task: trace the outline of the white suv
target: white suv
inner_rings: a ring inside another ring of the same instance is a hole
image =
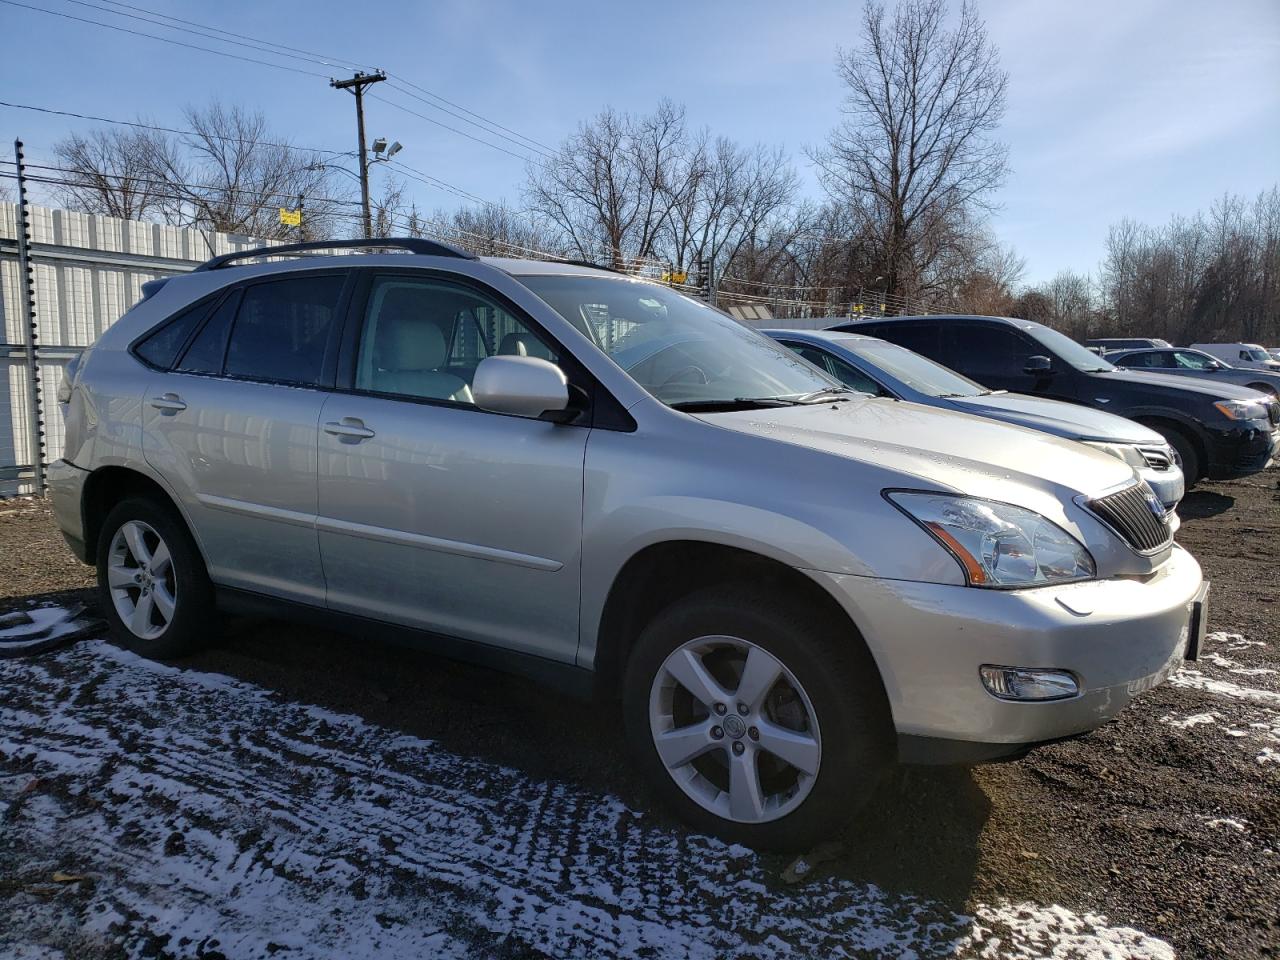
[[[775,342],[666,287],[587,266],[480,259],[425,239],[376,243],[410,252],[317,257],[309,244],[257,252],[276,261],[238,266],[245,253],[216,258],[193,273],[151,285],[146,297],[103,335],[68,377],[66,458],[49,471],[56,513],[74,552],[98,568],[104,609],[119,642],[145,655],[177,657],[213,634],[215,606],[251,606],[429,644],[621,700],[621,716],[639,761],[681,814],[698,826],[753,845],[796,848],[838,825],[893,760],[975,762],[1094,728],[1196,651],[1206,591],[1197,562],[1174,543],[1163,507],[1124,461],[1069,441],[976,417],[853,392]]]

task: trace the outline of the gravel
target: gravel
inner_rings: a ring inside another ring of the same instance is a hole
[[[622,756],[619,725],[608,708],[579,705],[530,682],[361,639],[268,621],[232,621],[221,644],[165,673],[92,641],[33,661],[6,661],[0,728],[0,917],[28,916],[10,950],[42,943],[72,956],[219,956],[192,928],[177,934],[158,892],[112,860],[136,861],[129,835],[162,864],[188,864],[171,896],[192,911],[208,896],[209,835],[235,844],[270,795],[312,810],[320,770],[341,770],[360,749],[374,757],[397,737],[425,745],[467,775],[445,782],[461,798],[458,830],[469,830],[468,809],[506,799],[511,817],[532,817],[524,791],[551,784],[555,798],[545,830],[550,842],[600,829],[615,836],[578,851],[613,891],[610,928],[657,930],[646,939],[621,941],[615,932],[569,936],[582,914],[563,914],[566,929],[544,922],[542,908],[525,913],[473,909],[468,899],[534,893],[557,910],[599,905],[573,886],[586,881],[567,865],[477,858],[480,887],[439,876],[444,857],[412,794],[434,795],[440,784],[428,777],[387,802],[415,827],[401,839],[426,851],[408,875],[389,849],[359,861],[371,896],[364,906],[404,914],[378,926],[389,953],[416,942],[392,936],[398,928],[440,933],[440,952],[501,957],[612,953],[714,955],[878,955],[915,950],[921,956],[1256,957],[1280,955],[1280,579],[1280,491],[1275,470],[1240,481],[1204,484],[1184,500],[1179,540],[1197,556],[1213,584],[1207,655],[1087,738],[1046,747],[1017,762],[965,769],[903,768],[849,826],[837,851],[794,889],[781,884],[787,860],[711,845],[668,820]],[[32,725],[83,722],[106,753],[86,758],[152,775],[155,757],[278,723],[294,740],[288,763],[310,742],[315,710],[360,727],[307,775],[277,783],[270,769],[232,789],[214,766],[198,783],[202,802],[187,810],[160,791],[127,796],[107,788],[114,770],[82,768],[32,732]],[[0,608],[89,598],[90,570],[71,559],[43,502],[0,503],[0,555],[10,575],[0,586]],[[348,808],[325,808],[337,838],[301,830],[309,865],[339,861],[360,836]],[[306,956],[296,945],[278,954],[243,933],[225,956]],[[416,769],[389,753],[368,784],[381,789]],[[336,911],[347,907],[330,882],[286,875],[284,883],[312,884]],[[684,880],[655,899],[644,886],[671,872]],[[211,684],[219,677],[217,702],[183,692]],[[827,922],[835,903],[853,912],[845,927]],[[174,698],[145,709],[148,683]],[[423,889],[434,890],[434,913],[412,906]],[[140,834],[127,835],[129,807],[139,811]],[[51,884],[54,869],[88,880]],[[312,936],[337,956],[345,941]],[[292,905],[297,889],[273,893]]]

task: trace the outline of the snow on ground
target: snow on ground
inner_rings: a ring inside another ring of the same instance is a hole
[[[533,950],[557,957],[933,956],[1168,960],[1174,954],[1167,944],[1101,916],[1027,903],[979,905],[967,916],[925,898],[890,894],[870,884],[828,877],[797,888],[778,886],[752,851],[662,825],[616,799],[448,752],[431,743],[301,703],[229,678],[154,664],[96,640],[41,659],[0,661],[0,819],[13,842],[41,852],[47,866],[84,874],[90,887],[76,920],[81,937],[119,944],[128,956],[320,957],[491,956]],[[37,956],[53,922],[49,898],[20,892],[11,895],[10,928],[0,927],[0,955]]]
[[[1280,752],[1275,745],[1280,745],[1280,691],[1245,685],[1208,674],[1208,670],[1252,678],[1256,684],[1271,683],[1277,671],[1270,668],[1247,668],[1216,650],[1207,649],[1196,664],[1203,669],[1184,666],[1171,676],[1169,682],[1173,685],[1223,697],[1231,706],[1231,716],[1224,711],[1210,711],[1184,715],[1170,714],[1160,717],[1161,722],[1182,730],[1202,725],[1218,727],[1226,737],[1239,740],[1255,753],[1257,762],[1263,764],[1280,761]],[[1265,644],[1247,639],[1239,634],[1216,632],[1206,636],[1206,648],[1211,644],[1229,651],[1237,651]]]

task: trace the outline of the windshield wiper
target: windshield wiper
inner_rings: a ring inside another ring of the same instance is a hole
[[[668,404],[674,409],[686,412],[697,411],[727,411],[747,409],[785,407],[803,405],[799,399],[787,397],[760,397],[756,398],[712,399],[683,401]]]
[[[825,402],[828,398],[832,401],[847,401],[851,399],[848,395],[859,392],[850,388],[844,387],[832,387],[818,390],[793,398],[793,402],[797,404],[807,404],[820,401]]]

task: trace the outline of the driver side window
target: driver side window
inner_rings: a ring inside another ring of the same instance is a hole
[[[534,356],[557,363],[559,355],[523,323],[488,298],[468,288],[441,281],[391,276],[375,278],[369,293],[357,360],[355,386],[359,391],[472,405],[471,385],[481,360],[497,355]]]

